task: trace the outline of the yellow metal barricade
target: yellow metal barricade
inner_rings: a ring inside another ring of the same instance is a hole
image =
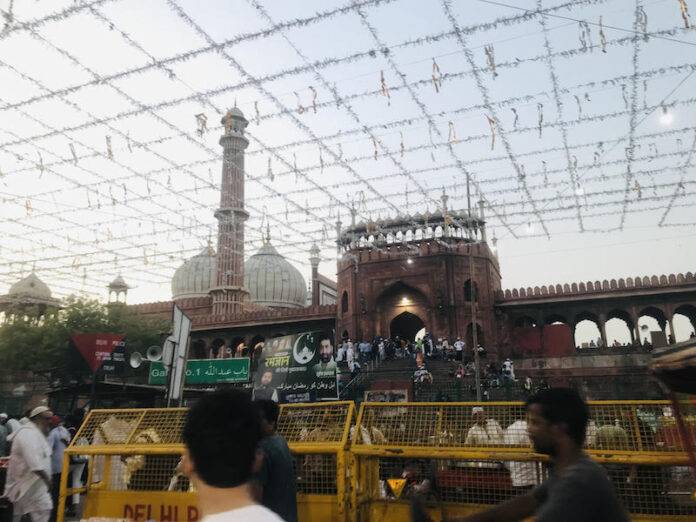
[[[63,470],[61,479],[58,515],[61,522],[65,506],[73,494],[85,495],[83,506],[82,519],[101,518],[195,522],[200,518],[195,493],[190,491],[188,480],[179,474],[178,465],[183,450],[182,433],[186,410],[182,408],[164,409],[124,409],[91,411],[65,452]],[[87,460],[87,479],[85,486],[74,488],[68,486],[68,473],[71,459]]]
[[[500,402],[496,403],[363,403],[358,416],[357,437],[352,446],[352,519],[356,521],[408,521],[409,502],[412,495],[423,494],[435,520],[475,512],[528,491],[547,477],[546,458],[531,451],[526,432],[525,410],[523,403]],[[695,520],[696,504],[690,496],[696,485],[690,478],[687,455],[677,434],[671,410],[667,401],[640,402],[590,402],[591,418],[587,435],[587,452],[596,460],[604,465],[619,497],[631,514],[633,520]],[[684,404],[692,416],[696,411],[695,404]],[[696,417],[691,429],[696,433]]]
[[[297,481],[298,521],[305,522],[344,521],[348,519],[350,482],[348,478],[349,461],[350,429],[355,419],[354,406],[352,401],[341,402],[282,405],[278,424],[278,431],[288,442],[289,446],[295,457],[295,466]]]
[[[102,518],[194,522],[200,519],[196,496],[185,477],[179,475],[178,464],[183,451],[182,432],[187,409],[182,408],[163,409],[131,409],[97,410],[90,412],[65,453],[60,489],[59,522],[63,520],[64,508],[74,494],[84,495],[82,518]],[[347,479],[350,426],[355,416],[352,401],[281,406],[277,431],[286,438],[295,457],[298,494],[298,515],[301,522],[347,520],[349,483]],[[76,460],[87,460],[87,484],[74,488],[68,484],[68,467]]]

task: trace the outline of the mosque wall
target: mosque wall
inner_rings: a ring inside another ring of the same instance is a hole
[[[378,251],[367,250],[351,251],[338,263],[337,298],[337,333],[356,339],[395,335],[394,321],[404,314],[416,316],[412,321],[423,326],[435,336],[454,338],[466,335],[472,331],[470,268],[467,245],[432,242],[406,248],[399,245]],[[493,348],[496,344],[497,336],[494,308],[496,292],[500,290],[500,273],[497,260],[486,243],[473,245],[474,269],[474,295],[477,301],[477,323],[482,334],[481,342]]]

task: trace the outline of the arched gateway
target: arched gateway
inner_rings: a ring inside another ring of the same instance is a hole
[[[393,319],[390,324],[390,333],[391,337],[398,337],[407,339],[411,341],[415,340],[416,335],[425,325],[423,321],[416,315],[410,312],[404,311]]]

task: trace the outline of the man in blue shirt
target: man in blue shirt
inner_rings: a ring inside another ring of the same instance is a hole
[[[272,510],[287,522],[297,522],[296,487],[296,480],[294,468],[294,459],[284,438],[276,432],[279,407],[273,400],[257,400],[253,402],[257,409],[260,419],[262,434],[262,438],[259,444],[255,481],[257,492],[257,497],[263,505]]]

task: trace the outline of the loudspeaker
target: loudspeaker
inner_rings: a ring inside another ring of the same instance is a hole
[[[143,359],[142,355],[138,352],[134,352],[130,354],[129,363],[132,368],[136,369],[140,367],[143,361]]]
[[[147,349],[146,353],[146,357],[149,361],[153,362],[158,361],[162,359],[162,347],[153,345]]]

